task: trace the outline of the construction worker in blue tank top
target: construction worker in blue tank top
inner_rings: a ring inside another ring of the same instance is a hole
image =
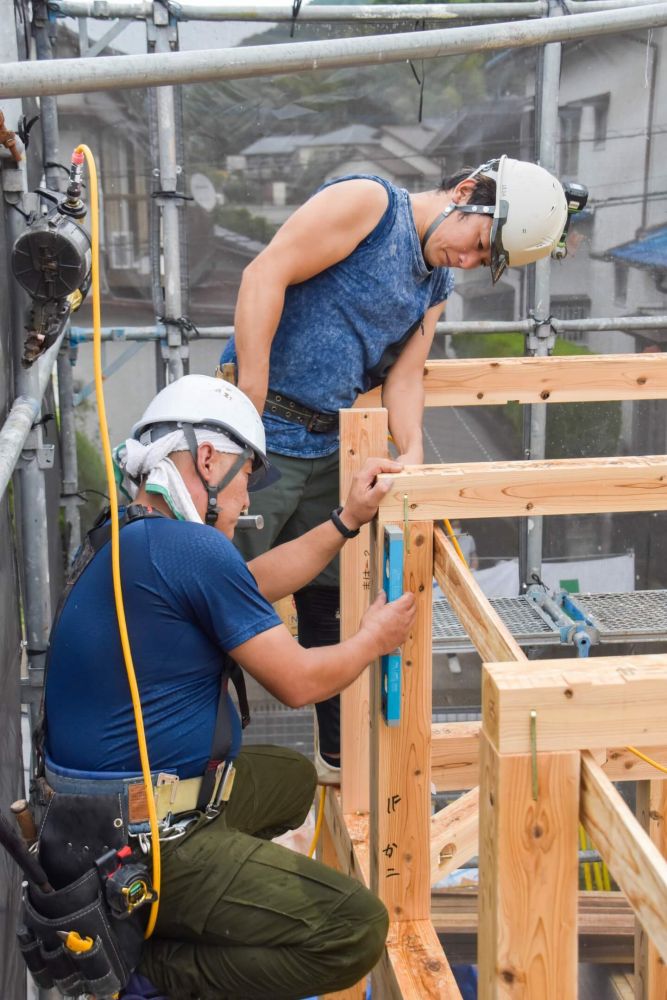
[[[454,284],[452,270],[489,266],[494,285],[507,266],[520,266],[547,256],[561,240],[567,219],[567,202],[561,184],[542,167],[505,156],[447,178],[439,189],[411,195],[378,176],[358,175],[330,180],[286,221],[270,243],[244,271],[236,307],[234,336],[223,352],[221,363],[234,363],[238,384],[263,416],[271,460],[281,470],[281,481],[253,501],[252,512],[264,515],[265,530],[235,538],[246,559],[305,532],[338,504],[338,410],[352,406],[357,396],[380,384],[399,461],[406,465],[422,464],[423,371],[437,324]],[[306,646],[322,646],[339,641],[338,563],[335,559],[312,583],[295,594],[300,642]],[[319,735],[316,760],[320,781],[337,783],[340,771],[339,698],[316,705]]]

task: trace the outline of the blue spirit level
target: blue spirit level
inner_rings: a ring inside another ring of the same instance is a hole
[[[389,525],[384,528],[383,575],[383,586],[388,601],[396,600],[403,594],[403,562],[404,540],[403,530],[397,526]],[[401,653],[398,649],[381,657],[382,713],[387,725],[394,726],[399,724],[401,709]]]

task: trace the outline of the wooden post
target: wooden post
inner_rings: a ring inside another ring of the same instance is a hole
[[[366,670],[341,696],[341,749],[342,761],[341,790],[344,813],[369,812],[369,676]],[[342,503],[347,495],[353,477],[368,457],[387,457],[388,421],[386,409],[356,409],[340,411],[341,452],[340,457],[340,494]],[[341,583],[340,587],[341,641],[357,632],[362,615],[369,605],[370,581],[370,526],[366,525],[361,530],[358,537],[347,542],[341,553]]]
[[[499,754],[483,731],[481,741],[480,808],[480,904],[478,953],[479,971],[479,1000],[514,1000],[519,997],[543,1000],[574,1000],[577,995],[577,836],[579,816],[579,752],[543,753],[536,756],[537,800],[533,799],[533,764],[531,755]]]
[[[667,995],[667,967],[640,923],[636,921],[635,946],[635,1000],[663,1000]],[[667,783],[663,780],[644,780],[636,784],[637,802],[637,817],[663,856],[667,857]]]
[[[433,526],[429,521],[412,523],[409,528],[409,541],[404,550],[404,592],[412,590],[417,600],[417,615],[411,632],[403,647],[401,717],[399,725],[389,727],[382,718],[379,665],[374,665],[372,679],[371,801],[371,886],[387,906],[392,921],[430,919],[430,756],[432,693],[431,631],[432,625]],[[377,579],[381,580],[383,526],[377,524]]]

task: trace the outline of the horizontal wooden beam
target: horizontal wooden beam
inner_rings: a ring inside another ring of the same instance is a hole
[[[535,516],[667,509],[667,455],[642,457],[575,459],[544,461],[491,462],[409,467],[400,474],[385,477],[392,481],[391,488],[380,504],[379,515],[381,521],[426,520],[430,519]]]
[[[479,754],[481,721],[440,723],[432,725],[432,780],[438,792],[465,790],[475,787],[479,782]],[[613,781],[667,780],[667,776],[633,754],[625,747],[611,747],[606,750],[606,759],[602,759],[601,766],[608,778]],[[667,768],[667,744],[660,746],[638,746],[639,751]]]
[[[461,995],[430,919],[417,921],[393,921],[390,926],[384,957],[372,972],[372,995],[385,1000],[461,1000]]]
[[[581,783],[580,818],[594,845],[604,858],[616,881],[625,894],[637,917],[663,960],[667,963],[667,862],[588,751],[581,754]]]
[[[642,743],[667,745],[667,658],[662,655],[532,661],[527,671],[525,663],[485,663],[482,676],[482,692],[484,729],[494,746],[502,753],[518,754],[531,752],[530,712],[536,710],[536,747],[538,751],[599,750],[622,743],[640,747]]]
[[[437,791],[454,791],[470,789],[479,783],[479,753],[481,721],[471,722],[437,723],[432,725],[431,762],[431,779]]]
[[[473,788],[431,817],[431,882],[432,886],[462,866],[478,854],[479,832],[479,788]]]
[[[633,354],[629,355],[590,355],[570,356],[454,359],[427,361],[424,371],[425,406],[452,406],[497,405],[513,401],[521,403],[554,403],[667,398],[667,356],[660,354]],[[379,388],[360,397],[355,405],[366,407],[381,405],[381,392]]]
[[[483,660],[500,661],[526,659],[525,655],[485,596],[469,569],[457,554],[451,542],[439,527],[434,533],[434,575],[451,606]]]
[[[578,896],[578,932],[580,961],[597,963],[632,964],[635,917],[633,912],[622,892],[581,892]],[[432,921],[451,964],[476,962],[479,896],[476,888],[435,889],[432,894]]]

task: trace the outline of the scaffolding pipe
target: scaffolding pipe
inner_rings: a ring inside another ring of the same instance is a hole
[[[645,330],[667,330],[667,319],[667,315],[563,320],[551,317],[550,324],[556,334],[576,332],[630,332]],[[467,334],[532,333],[538,324],[533,318],[515,321],[445,321],[436,323],[436,333],[448,335]],[[159,326],[102,327],[102,339],[106,341],[153,341],[165,339],[165,327]],[[234,326],[220,326],[198,327],[195,339],[207,340],[231,337],[234,333]],[[91,327],[73,326],[70,330],[70,338],[73,345],[93,341],[93,331]]]
[[[517,2],[419,4],[407,6],[398,4],[318,6],[310,5],[302,7],[297,16],[298,23],[365,22],[466,19],[471,20],[489,20],[497,18],[536,17],[546,14],[547,0],[517,0]],[[252,3],[229,5],[221,3],[194,2],[190,0],[167,0],[166,7],[172,17],[181,21],[211,21],[290,22],[295,19],[291,4],[260,6]],[[50,0],[48,6],[51,13],[58,17],[91,17],[103,19],[120,18],[151,19],[153,11],[153,0]]]
[[[41,402],[49,380],[56,355],[64,336],[64,332],[39,362],[39,369],[37,385],[38,396],[21,395],[16,398],[0,431],[0,501],[2,500],[20,457],[29,434],[40,412]]]
[[[120,55],[101,60],[88,58],[55,60],[50,63],[14,62],[0,66],[0,98],[65,94],[200,82],[215,79],[234,79],[283,75],[312,70],[399,62],[416,58],[427,59],[473,52],[524,47],[667,25],[667,2],[627,9],[526,21],[332,40],[155,54],[148,58],[144,55]]]
[[[67,528],[67,567],[71,566],[81,543],[81,526],[78,489],[78,469],[74,402],[73,369],[69,351],[66,344],[64,349],[58,355],[57,364],[59,411],[59,423],[62,471],[61,500]]]
[[[31,684],[41,685],[46,650],[51,622],[50,571],[48,553],[48,522],[44,471],[39,460],[44,446],[42,427],[38,424],[31,427],[22,454],[23,461],[19,470],[20,482],[20,508],[23,563],[25,629],[28,648],[30,652],[29,673]],[[15,379],[16,397],[22,396],[41,401],[51,376],[55,356],[50,349],[40,363],[29,369],[18,368]],[[14,357],[19,358],[23,351],[25,294],[14,281],[12,285],[12,316],[14,332]],[[11,245],[23,231],[26,221],[18,212],[10,211],[6,213],[7,231]]]
[[[557,166],[558,106],[561,59],[561,43],[553,43],[545,46],[542,53],[541,72],[539,80],[539,145],[538,156],[540,164],[552,174],[556,173]],[[536,328],[532,339],[533,353],[538,356],[548,356],[553,333],[550,321],[551,285],[551,261],[547,258],[538,261],[535,266],[533,314],[536,318]],[[527,583],[534,575],[541,576],[543,548],[543,519],[539,517],[524,518],[522,529],[525,533],[525,566],[520,565],[520,583]],[[547,404],[531,404],[527,418],[529,422],[528,454],[524,457],[541,462],[545,457],[547,412]],[[562,20],[558,15],[562,13],[556,0],[549,0],[551,16],[557,21]]]
[[[164,309],[166,318],[176,321],[182,317],[182,292],[179,213],[183,202],[175,196],[177,191],[178,169],[176,150],[176,117],[174,87],[159,87],[156,92],[157,110],[157,128],[160,194],[164,195],[158,199],[162,218],[162,249],[164,284]],[[181,327],[175,322],[167,324],[167,338],[169,381],[174,381],[183,376],[183,360],[181,355],[182,339]],[[154,59],[170,52],[169,25],[155,26],[156,38]]]
[[[546,16],[548,8],[548,0],[522,0],[482,3],[474,2],[455,4],[411,4],[408,9],[402,4],[307,6],[301,8],[296,19],[300,23],[366,22],[373,23],[413,20],[441,21],[446,20],[488,20]],[[290,22],[295,19],[291,5],[224,4],[191,0],[166,0],[166,7],[171,17],[181,21],[223,21],[265,23]],[[57,17],[89,17],[99,19],[148,19],[152,17],[153,0],[49,0],[48,10]],[[622,9],[631,5],[627,0],[564,0],[566,10],[569,14]],[[633,6],[651,5],[656,0],[633,0]]]

